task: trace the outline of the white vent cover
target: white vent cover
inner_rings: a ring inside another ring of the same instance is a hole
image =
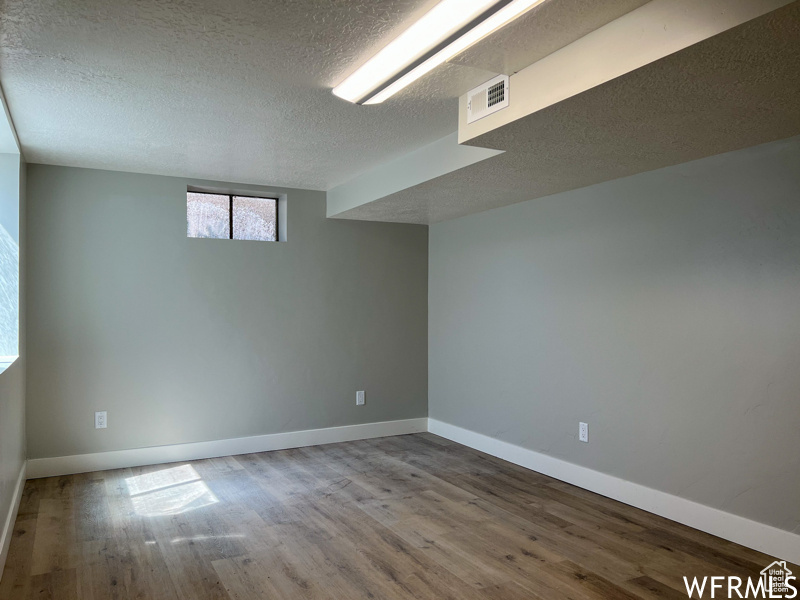
[[[468,92],[467,101],[467,123],[472,123],[484,117],[509,106],[509,77],[506,75],[500,75],[475,88]]]

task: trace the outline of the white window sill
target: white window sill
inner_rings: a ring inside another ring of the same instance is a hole
[[[4,372],[7,368],[11,366],[19,357],[17,356],[0,356],[0,373]]]

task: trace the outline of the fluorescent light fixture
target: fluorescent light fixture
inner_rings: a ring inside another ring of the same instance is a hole
[[[500,0],[442,0],[415,23],[380,51],[333,90],[334,94],[351,102],[357,102],[367,96],[382,84],[456,33],[498,2]]]
[[[515,0],[506,6],[490,16],[453,42],[367,100],[364,104],[375,104],[380,103],[400,91],[432,70],[465,50],[469,47],[520,16],[528,10],[543,2],[545,0]]]

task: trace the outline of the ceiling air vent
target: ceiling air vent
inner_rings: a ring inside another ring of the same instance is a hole
[[[509,77],[505,75],[499,75],[476,88],[468,92],[467,105],[467,123],[472,123],[486,116],[509,106]]]

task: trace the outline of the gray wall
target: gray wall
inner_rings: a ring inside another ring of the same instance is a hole
[[[20,292],[19,281],[20,267],[19,269],[20,191],[21,158],[19,154],[0,153],[0,357],[17,356],[19,352],[19,298]]]
[[[800,247],[800,137],[569,192],[432,226],[430,230],[429,305],[430,417],[785,529],[800,532]],[[577,441],[578,421],[590,424],[590,444]]]
[[[26,457],[25,426],[25,313],[22,309],[19,314],[20,323],[19,350],[20,357],[9,367],[0,373],[0,536],[14,498],[14,491],[21,469]],[[25,236],[25,164],[19,155],[13,155],[14,171],[4,171],[4,176],[0,182],[0,221],[4,228],[13,229],[16,235],[15,240],[24,251]],[[25,279],[21,276],[19,291],[21,304],[24,304]],[[26,257],[23,250],[19,255],[22,268]],[[2,574],[3,561],[0,556],[0,577]],[[3,159],[11,155],[3,154]],[[1,555],[4,548],[0,548]]]
[[[325,192],[233,186],[184,179],[30,164],[28,171],[29,263],[28,314],[28,457],[37,458],[226,438],[427,416],[427,227],[325,220]],[[211,186],[244,193],[266,191],[288,194],[288,243],[186,239],[186,185]],[[94,430],[93,412],[108,410],[108,430]],[[366,390],[366,406],[355,407],[355,391]]]

